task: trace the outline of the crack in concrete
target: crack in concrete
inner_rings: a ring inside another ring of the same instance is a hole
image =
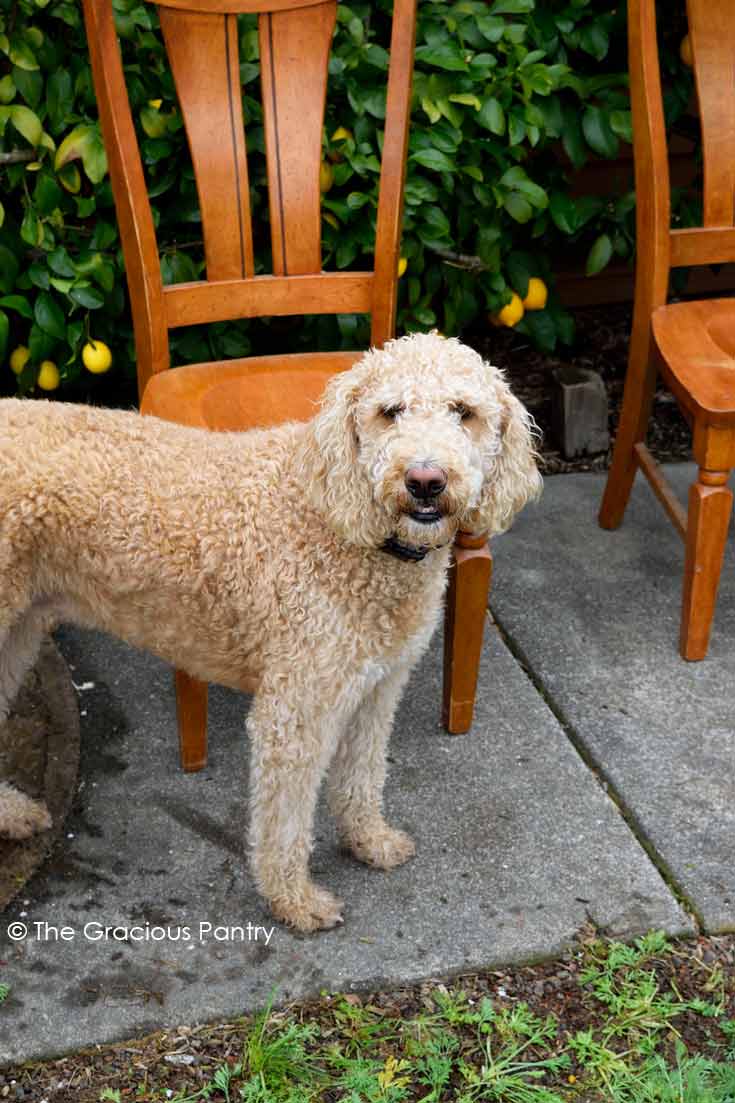
[[[492,608],[488,606],[488,612],[503,642],[534,688],[553,715],[576,752],[616,807],[627,826],[654,866],[679,905],[690,917],[699,933],[707,932],[702,916],[668,864],[648,837],[642,824],[635,813],[604,768],[584,742],[582,737],[532,666],[528,657],[520,644]]]

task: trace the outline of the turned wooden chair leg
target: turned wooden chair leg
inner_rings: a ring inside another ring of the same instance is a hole
[[[194,772],[201,770],[207,763],[207,711],[208,687],[206,683],[191,677],[178,669],[175,673],[175,683],[180,754],[180,760],[183,771]]]
[[[449,577],[445,610],[443,704],[443,724],[450,733],[459,734],[469,731],[472,722],[484,628],[492,570],[492,559],[486,537],[460,532],[456,538]]]
[[[655,389],[657,372],[647,332],[644,337],[636,333],[634,322],[628,371],[626,377],[621,414],[610,468],[598,517],[600,527],[607,529],[615,529],[620,525],[630,496],[637,468],[635,445],[645,440]],[[646,331],[650,328],[647,316],[645,322]]]
[[[683,658],[693,661],[701,660],[706,656],[726,543],[733,496],[726,484],[730,475],[730,471],[711,471],[699,468],[698,481],[690,486],[680,638],[680,652]]]

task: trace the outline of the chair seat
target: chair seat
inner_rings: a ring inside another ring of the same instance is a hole
[[[334,374],[348,369],[364,355],[358,351],[256,357],[184,366],[156,374],[148,382],[141,401],[141,412],[179,423],[223,431],[270,427],[290,420],[305,421],[314,416],[327,382]]]
[[[735,424],[735,299],[718,299],[675,303],[659,307],[652,315],[653,337],[664,362],[663,373],[669,386],[682,405],[696,417],[703,418],[710,424],[729,427]]]

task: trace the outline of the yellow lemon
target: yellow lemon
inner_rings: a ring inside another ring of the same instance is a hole
[[[148,105],[153,108],[159,110],[162,105],[162,99],[154,99],[148,101]]]
[[[524,308],[523,303],[517,293],[513,292],[511,299],[497,314],[497,319],[500,325],[510,327],[514,327],[522,318],[524,314]]]
[[[688,34],[681,40],[679,52],[681,60],[687,67],[692,68],[693,66],[693,56],[690,38]]]
[[[397,274],[398,272],[398,278],[401,278],[405,273],[407,269],[408,265],[408,261],[406,257],[401,256],[398,263]]]
[[[82,360],[87,370],[94,374],[100,374],[105,372],[110,368],[112,361],[112,355],[110,349],[103,341],[89,339],[89,342],[85,344],[82,350]]]
[[[37,382],[38,387],[45,391],[52,391],[58,388],[60,381],[60,376],[59,371],[55,363],[50,360],[43,360],[40,366]]]
[[[352,132],[348,129],[340,125],[331,136],[331,141],[336,142],[336,141],[351,140],[353,136]]]
[[[527,294],[522,303],[523,307],[527,310],[531,311],[544,309],[546,305],[548,296],[548,290],[543,280],[537,277],[532,277],[529,281]]]
[[[10,365],[11,369],[16,375],[20,374],[30,357],[30,350],[25,346],[20,345],[14,349],[10,356]]]
[[[322,193],[326,193],[333,187],[333,170],[331,165],[323,160],[320,166],[319,181],[320,190]]]

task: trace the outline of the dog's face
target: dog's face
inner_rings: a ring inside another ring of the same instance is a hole
[[[479,533],[503,531],[524,503],[541,489],[535,461],[530,417],[510,392],[501,373],[468,347],[435,334],[414,334],[371,351],[350,371],[333,378],[327,389],[321,413],[311,422],[315,452],[306,462],[313,462],[312,497],[338,531],[353,543],[376,547],[391,539],[409,548],[437,548],[450,542],[459,528]]]

